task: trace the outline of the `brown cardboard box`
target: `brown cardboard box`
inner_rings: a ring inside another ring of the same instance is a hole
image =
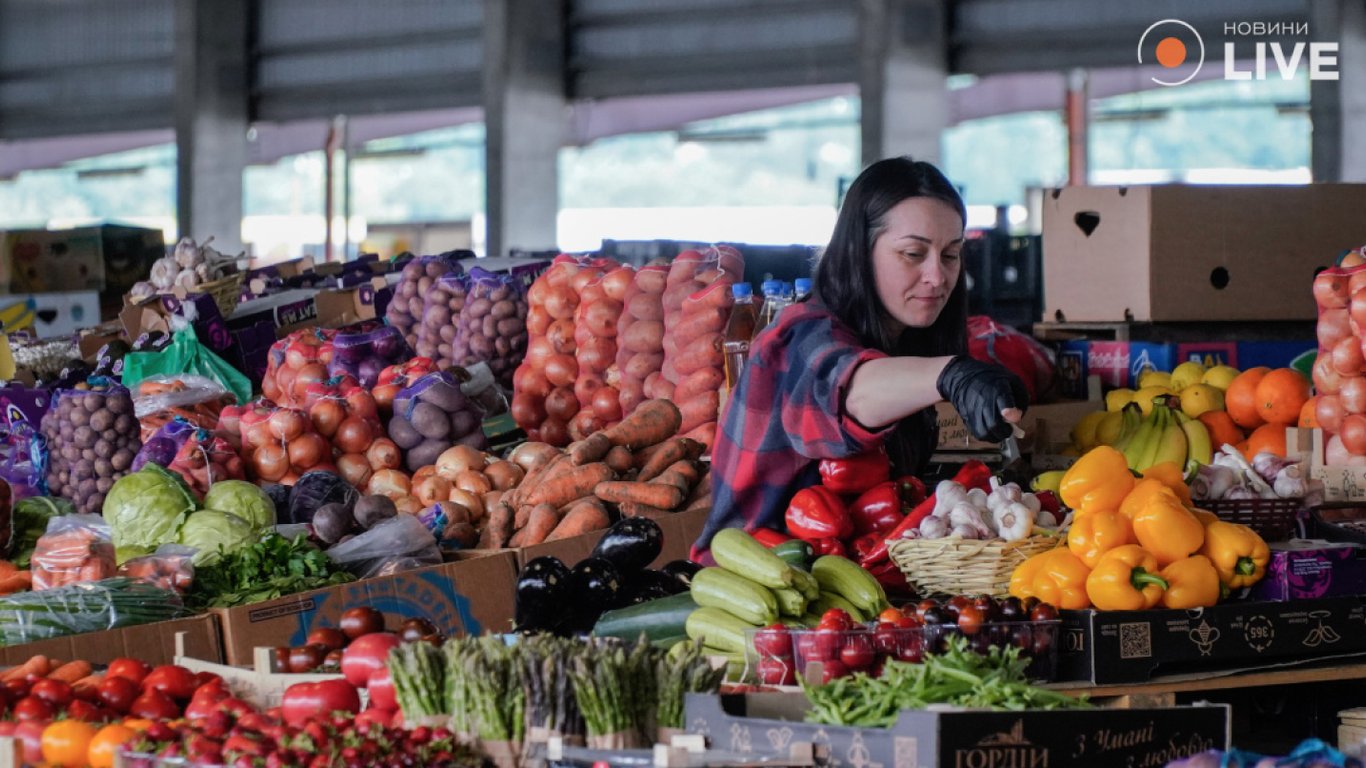
[[[1053,452],[1070,442],[1070,431],[1082,417],[1091,412],[1105,409],[1103,400],[1077,400],[1033,405],[1028,408],[1019,426],[1026,433],[1020,444],[1021,451],[1036,452]],[[962,418],[949,403],[938,403],[936,407],[939,432],[937,451],[992,451],[1000,449],[998,444],[978,440],[972,436]]]
[[[509,552],[438,565],[293,595],[257,604],[214,611],[222,628],[225,662],[236,665],[251,665],[255,647],[303,644],[309,631],[320,626],[336,626],[342,613],[349,608],[367,605],[382,611],[393,624],[397,619],[420,616],[430,619],[444,635],[480,634],[486,631],[506,631],[513,621],[517,560]]]
[[[6,233],[0,248],[0,283],[6,293],[101,290],[106,286],[101,234],[95,227],[69,230],[17,230]]]
[[[1072,321],[1155,321],[1314,320],[1317,310],[1307,287],[1317,268],[1331,265],[1339,254],[1366,241],[1366,185],[1317,184],[1302,186],[1200,186],[1070,187],[1047,192],[1043,202],[1044,319]]]
[[[1328,502],[1366,502],[1366,467],[1345,465],[1327,465],[1325,459],[1326,438],[1322,429],[1309,429],[1287,428],[1287,457],[1307,459],[1311,477],[1324,482],[1324,500]]]
[[[128,656],[137,658],[153,665],[172,664],[176,654],[176,634],[183,633],[186,652],[198,658],[217,662],[223,659],[223,651],[218,622],[215,616],[208,614],[195,617],[69,636],[0,648],[0,665],[13,665],[21,663],[37,653],[64,661],[85,660],[95,664],[105,664],[116,658]]]

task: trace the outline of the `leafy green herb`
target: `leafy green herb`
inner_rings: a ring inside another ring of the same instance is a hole
[[[240,606],[269,600],[292,594],[351,581],[354,577],[331,561],[324,552],[311,545],[302,534],[291,540],[272,532],[246,547],[225,555],[216,564],[198,569],[186,602],[193,608]]]

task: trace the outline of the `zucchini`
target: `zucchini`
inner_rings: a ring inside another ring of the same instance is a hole
[[[805,571],[810,571],[810,562],[814,552],[810,544],[800,539],[794,539],[775,546],[771,549],[773,553],[793,567]]]
[[[594,627],[592,635],[602,637],[613,637],[634,641],[643,633],[652,642],[678,636],[686,635],[686,623],[688,615],[698,607],[689,592],[678,594],[603,613]]]
[[[885,592],[873,576],[854,562],[843,557],[833,556],[824,556],[817,559],[810,570],[818,583],[821,591],[838,594],[855,605],[867,616],[876,616],[887,607]]]
[[[749,534],[737,528],[725,528],[715,534],[711,543],[711,553],[718,565],[734,574],[741,576],[770,589],[777,589],[792,586],[794,582],[794,569],[787,563],[757,541]]]
[[[773,590],[777,602],[780,616],[786,617],[799,618],[805,613],[809,600],[796,589],[785,589]]]
[[[751,624],[769,625],[778,619],[778,604],[772,591],[754,582],[718,567],[703,569],[694,575],[691,586],[691,594],[699,607],[711,607],[726,611]]]
[[[759,627],[748,623],[720,609],[711,607],[700,607],[693,611],[686,620],[686,630],[689,638],[703,641],[706,646],[731,654],[741,656],[745,654],[748,643],[747,631]]]
[[[841,595],[831,592],[821,592],[819,598],[811,605],[811,612],[822,616],[829,610],[833,608],[839,608],[847,612],[854,622],[864,622],[870,618],[858,607]]]

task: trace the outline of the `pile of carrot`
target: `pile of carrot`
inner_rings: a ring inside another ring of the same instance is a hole
[[[168,404],[161,408],[145,415],[140,420],[141,439],[145,442],[151,439],[158,429],[178,417],[183,419],[198,427],[211,430],[216,428],[223,407],[235,403],[235,398],[229,394],[204,392],[202,398],[195,402]],[[169,381],[145,380],[138,386],[137,399],[161,395],[172,396],[188,391],[190,387],[180,379]]]
[[[23,680],[29,678],[43,678],[61,681],[71,685],[78,695],[85,690],[97,687],[103,678],[103,674],[95,674],[90,662],[82,660],[64,662],[37,653],[21,664],[0,671],[0,684],[14,680]]]
[[[20,569],[12,562],[5,560],[0,560],[0,596],[31,590],[32,586],[32,572],[27,569]]]
[[[657,516],[711,504],[708,475],[698,461],[705,448],[699,441],[677,435],[683,418],[678,408],[669,400],[657,399],[643,402],[626,419],[570,445],[563,453],[551,454],[528,472],[518,487],[504,494],[492,508],[480,539],[479,548],[523,547],[575,536],[611,526],[611,506],[623,516]]]

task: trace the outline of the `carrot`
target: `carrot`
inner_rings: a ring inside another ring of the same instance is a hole
[[[642,517],[655,519],[674,514],[671,510],[664,509],[634,502],[619,502],[617,506],[623,517]]]
[[[624,475],[630,471],[633,467],[633,456],[630,450],[624,446],[613,446],[608,452],[604,461],[611,469],[619,475]]]
[[[5,560],[0,560],[0,579],[11,576],[16,573],[19,569],[13,562]]]
[[[604,501],[617,503],[626,502],[635,502],[663,509],[673,509],[682,503],[686,494],[676,486],[657,482],[648,483],[619,481],[605,481],[598,484],[594,490],[595,495]]]
[[[608,480],[613,476],[612,470],[605,464],[598,462],[574,468],[552,479],[541,480],[522,502],[533,505],[545,502],[557,507],[574,499],[593,494],[598,484]]]
[[[682,416],[677,406],[665,399],[654,399],[643,402],[624,420],[604,431],[613,445],[624,445],[634,450],[660,443],[677,433],[682,421]]]
[[[703,446],[695,441],[687,438],[678,437],[666,440],[641,469],[637,477],[637,481],[648,481],[654,479],[676,462],[683,460],[694,460],[700,456]]]
[[[672,464],[650,482],[672,485],[680,490],[685,498],[690,494],[692,488],[700,478],[700,474],[693,462],[686,459],[682,459]]]
[[[98,688],[105,678],[104,673],[97,673],[88,675],[72,683],[73,692],[79,695],[85,693],[92,692]]]
[[[61,681],[73,685],[80,680],[92,674],[93,668],[89,662],[81,660],[68,662],[58,667],[48,674],[47,678]]]
[[[10,594],[31,589],[32,583],[32,575],[30,570],[24,570],[0,579],[0,594]]]
[[[578,466],[602,460],[614,445],[603,431],[598,431],[591,434],[583,440],[577,442],[570,446],[568,450],[572,463]]]
[[[20,665],[11,668],[0,675],[0,681],[21,680],[31,675],[44,678],[51,670],[50,660],[45,656],[40,654],[36,654]]]
[[[711,491],[711,476],[710,472],[702,471],[699,478],[685,502],[685,507],[692,508],[697,500],[705,497],[705,498],[710,505]]]
[[[717,423],[713,421],[704,423],[694,429],[684,432],[684,436],[702,443],[704,447],[704,453],[709,450],[714,443],[717,429]]]
[[[605,508],[600,501],[594,499],[577,505],[565,515],[545,539],[548,542],[571,537],[594,531],[608,528],[611,524],[610,518]]]
[[[526,540],[529,535],[529,530],[533,522],[544,519],[547,509],[557,524],[560,517],[556,508],[547,504],[539,504],[534,506],[519,508],[514,519],[514,532],[508,543],[509,547],[521,547],[530,545]],[[554,522],[549,527],[554,528]],[[544,533],[540,536],[543,540]],[[548,528],[545,533],[549,532]]]
[[[549,535],[560,524],[560,516],[556,508],[548,504],[540,504],[533,508],[528,525],[519,532],[522,537],[521,544],[513,546],[533,546],[544,542]]]
[[[512,534],[513,510],[506,502],[500,502],[490,513],[480,538],[477,548],[484,549],[495,549],[505,547]]]
[[[546,481],[570,466],[572,462],[567,453],[560,453],[537,470],[525,476],[522,481],[504,500],[515,508],[525,503],[525,497],[541,486]]]

